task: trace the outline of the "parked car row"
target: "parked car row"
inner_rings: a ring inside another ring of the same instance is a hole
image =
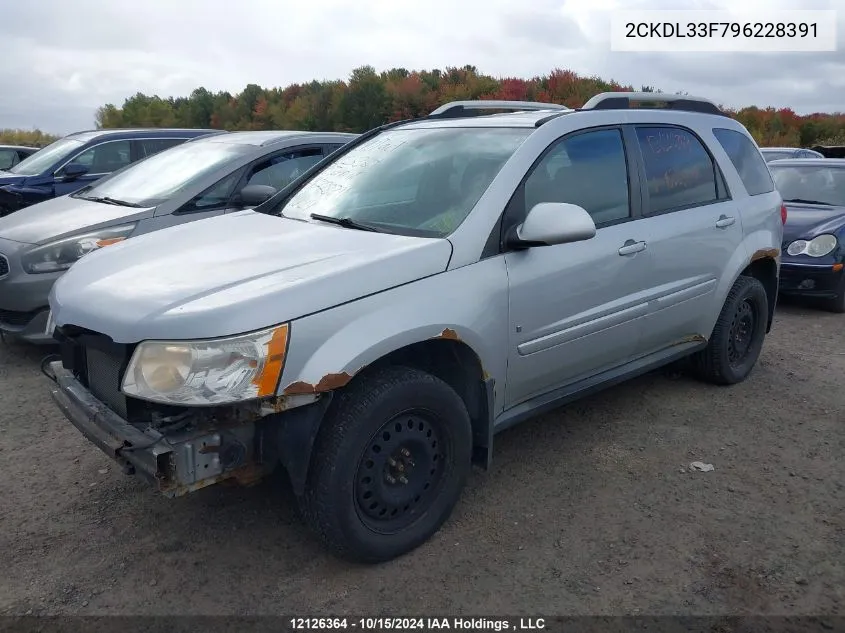
[[[824,158],[825,156],[819,152],[811,149],[788,147],[767,147],[759,149],[767,163],[778,160],[789,159]]]
[[[219,130],[183,129],[119,129],[78,132],[64,137],[10,165],[0,173],[0,217],[36,203],[71,193],[107,175],[153,154],[193,138],[209,134],[222,134]]]
[[[35,299],[14,309],[41,310],[40,334],[59,343],[60,357],[44,359],[53,399],[73,425],[131,474],[142,475],[165,496],[180,496],[224,480],[252,483],[279,466],[287,473],[307,521],[329,549],[343,557],[370,563],[394,558],[426,542],[452,513],[472,465],[489,468],[495,434],[538,413],[670,362],[684,362],[700,379],[723,386],[742,382],[753,369],[772,324],[782,264],[827,266],[841,278],[841,246],[829,247],[826,198],[809,199],[803,184],[790,181],[787,161],[769,169],[748,131],[705,98],[667,96],[668,109],[630,107],[654,95],[628,92],[599,94],[578,110],[540,102],[450,102],[421,119],[384,125],[354,138],[327,134],[233,133],[193,140],[148,158],[61,200],[24,209],[0,221],[0,249],[9,264],[5,280],[0,273],[0,302],[35,277],[45,275],[33,298],[50,288],[47,306]],[[783,228],[803,213],[817,214],[812,232]],[[827,162],[830,189],[838,187],[838,172]],[[788,213],[776,181],[790,193]]]
[[[314,164],[353,138],[354,134],[289,132],[243,132],[206,134],[167,150],[160,149],[143,160],[123,167],[108,176],[87,184],[73,193],[28,207],[0,220],[0,332],[36,343],[55,342],[46,332],[49,293],[54,283],[74,262],[93,250],[172,225],[190,222],[255,206],[268,198]],[[138,142],[143,149],[146,140],[120,141],[110,139],[106,144]]]

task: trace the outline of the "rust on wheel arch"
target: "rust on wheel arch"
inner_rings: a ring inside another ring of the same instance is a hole
[[[779,250],[775,248],[759,249],[751,257],[750,264],[761,259],[770,258],[775,259],[779,254]]]
[[[446,328],[438,335],[432,338],[440,339],[444,339],[457,341],[461,340],[457,333],[452,329]]]
[[[353,376],[346,372],[340,373],[329,373],[322,377],[319,382],[315,385],[302,381],[298,381],[290,384],[283,390],[283,395],[298,395],[320,393],[339,389],[345,386],[349,383]]]

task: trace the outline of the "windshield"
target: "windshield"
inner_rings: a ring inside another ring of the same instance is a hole
[[[156,206],[191,187],[208,174],[221,166],[234,161],[249,152],[249,146],[215,142],[187,142],[155,154],[129,167],[106,180],[94,184],[77,197],[88,199],[106,198],[128,204],[144,207]]]
[[[386,232],[418,236],[445,237],[460,225],[507,160],[533,130],[520,128],[472,128],[437,128],[388,130],[355,147],[321,171],[301,188],[281,209],[285,217],[309,220],[313,214],[349,220]]]
[[[11,173],[28,176],[39,175],[52,167],[56,163],[68,158],[72,153],[81,147],[83,143],[74,139],[64,138],[56,141],[36,152],[8,170]]]
[[[771,165],[770,169],[777,188],[785,202],[795,201],[816,202],[836,206],[845,206],[845,168],[841,168],[817,165],[813,166],[785,166]]]

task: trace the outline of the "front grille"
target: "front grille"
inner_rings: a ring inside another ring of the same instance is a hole
[[[41,310],[37,310],[29,312],[24,312],[5,310],[0,310],[0,323],[16,327],[25,327],[32,321]]]
[[[116,344],[103,335],[84,334],[75,336],[68,336],[66,332],[57,329],[57,336],[62,348],[62,358],[64,367],[74,373],[78,380],[99,400],[115,413],[128,420],[128,409],[127,398],[120,390],[121,382],[130,350],[128,346]]]
[[[9,273],[10,269],[8,259],[4,255],[0,254],[0,277],[3,277]]]
[[[126,398],[120,390],[120,385],[122,377],[122,370],[123,358],[115,355],[105,353],[97,349],[89,348],[86,352],[86,366],[89,389],[93,395],[124,419],[128,417]]]

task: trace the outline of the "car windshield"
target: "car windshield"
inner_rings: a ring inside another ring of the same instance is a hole
[[[107,199],[134,206],[149,207],[156,206],[191,187],[209,173],[226,164],[234,161],[249,152],[249,146],[215,142],[187,142],[155,154],[126,168],[113,176],[86,189],[78,197],[86,199]]]
[[[368,227],[372,230],[415,236],[445,237],[461,224],[507,160],[534,129],[519,128],[452,127],[387,130],[351,149],[312,178],[283,205],[281,211],[284,217],[309,221],[315,215],[342,221],[352,228]]]
[[[845,168],[818,165],[796,166],[777,165],[773,164],[770,168],[777,188],[785,202],[813,202],[835,206],[845,206]]]
[[[51,168],[54,164],[67,158],[84,144],[76,139],[64,138],[56,141],[36,152],[9,169],[10,173],[27,176],[39,175]]]

